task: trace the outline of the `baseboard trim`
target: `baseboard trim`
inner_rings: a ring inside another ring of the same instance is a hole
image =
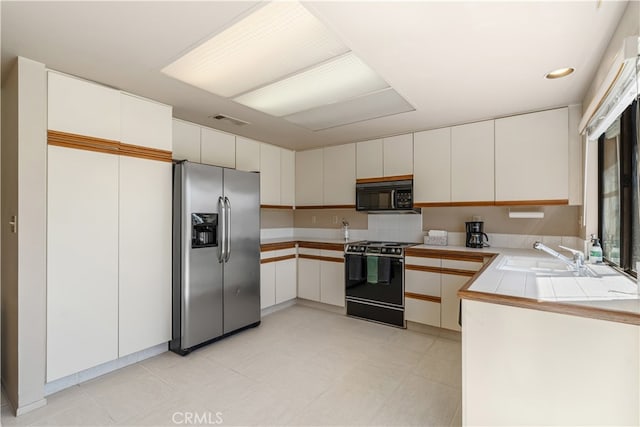
[[[145,349],[105,363],[53,381],[44,385],[44,394],[47,396],[65,389],[90,380],[125,367],[168,351],[168,343],[164,343]]]
[[[297,305],[298,304],[309,307],[344,315],[346,315],[346,307],[342,307],[310,300],[299,298],[295,299]]]
[[[292,306],[296,304],[296,300],[295,298],[272,306],[267,307],[261,310],[261,317],[264,317],[284,309]]]
[[[32,411],[42,407],[46,406],[47,402],[47,400],[43,398],[43,399],[37,401],[21,407],[18,407],[15,411],[16,417],[18,417]]]

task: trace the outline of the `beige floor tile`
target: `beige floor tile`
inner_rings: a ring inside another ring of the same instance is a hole
[[[128,381],[123,381],[100,388],[91,387],[87,392],[100,406],[104,408],[112,419],[116,422],[120,422],[135,415],[145,408],[152,407],[167,401],[175,395],[175,389],[154,375],[147,373],[147,375],[135,378]]]
[[[381,425],[385,426],[400,425],[441,426],[450,425],[460,401],[460,394],[459,390],[444,385],[429,381],[418,375],[409,375],[387,400],[372,421],[372,425]]]
[[[188,425],[189,420],[194,420],[197,416],[200,421],[204,420],[203,424],[209,421],[218,421],[217,417],[219,410],[213,410],[208,403],[207,396],[203,396],[200,390],[196,393],[188,393],[159,405],[146,409],[143,413],[126,419],[118,424],[124,426],[165,426]]]
[[[422,333],[401,329],[396,331],[389,341],[389,345],[392,345],[398,348],[406,349],[424,353],[437,341],[437,337]]]
[[[428,349],[426,354],[430,355],[437,358],[451,360],[456,360],[461,361],[461,342],[456,341],[444,338],[438,338],[434,344]]]
[[[63,427],[70,426],[107,426],[115,424],[115,422],[104,408],[95,402],[88,402],[86,403],[66,410],[40,420],[30,425],[33,426],[59,426]]]
[[[461,367],[461,363],[459,360],[443,359],[427,353],[417,366],[413,370],[413,372],[429,380],[460,389],[462,385]]]

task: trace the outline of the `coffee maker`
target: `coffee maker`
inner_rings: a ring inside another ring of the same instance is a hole
[[[466,247],[475,248],[481,248],[489,246],[488,242],[488,238],[487,234],[483,232],[483,228],[484,224],[483,221],[472,221],[468,222],[465,222],[466,226]]]

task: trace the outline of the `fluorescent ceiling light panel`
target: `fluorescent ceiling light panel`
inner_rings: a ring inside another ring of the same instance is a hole
[[[416,110],[391,87],[380,91],[334,104],[324,106],[283,117],[287,120],[300,126],[316,131],[372,119],[379,118]]]
[[[277,2],[267,4],[189,52],[162,70],[167,75],[223,97],[232,97],[278,80],[301,70],[348,52],[348,48],[316,18],[297,2]]]
[[[351,52],[280,81],[237,97],[234,101],[266,113],[276,116],[283,116],[298,112],[312,109],[324,105],[331,104],[376,91],[389,87],[387,83]]]

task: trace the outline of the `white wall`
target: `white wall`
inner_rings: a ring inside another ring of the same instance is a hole
[[[45,404],[44,391],[46,340],[46,99],[46,71],[44,65],[24,58],[19,58],[7,83],[3,99],[2,178],[2,227],[8,228],[6,222],[13,214],[18,216],[18,233],[2,233],[2,351],[2,380],[11,402],[18,415]]]

